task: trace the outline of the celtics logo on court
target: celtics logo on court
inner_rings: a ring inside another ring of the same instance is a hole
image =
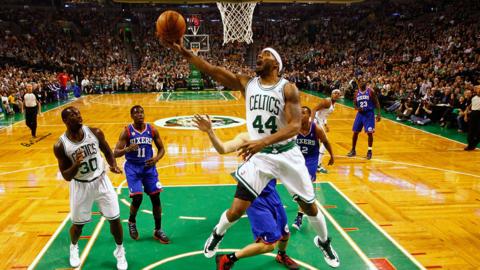
[[[194,117],[193,115],[188,115],[186,116],[179,116],[160,119],[155,121],[154,124],[159,127],[176,129],[189,130],[198,130],[195,126],[193,121]],[[212,122],[213,129],[230,128],[239,126],[244,125],[246,121],[244,119],[230,116],[216,115],[209,115]]]

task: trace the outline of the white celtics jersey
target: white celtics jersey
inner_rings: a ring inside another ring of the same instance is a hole
[[[335,107],[333,101],[332,103],[331,98],[327,98],[329,99],[331,104],[329,108],[320,110],[316,112],[316,118],[319,123],[324,124],[325,124],[328,117],[334,110]]]
[[[98,139],[93,133],[87,126],[82,126],[84,137],[82,141],[77,143],[70,141],[67,137],[65,132],[60,138],[64,147],[65,153],[73,163],[75,160],[76,152],[82,150],[83,150],[84,154],[84,159],[80,166],[78,171],[74,178],[75,180],[89,181],[93,180],[99,176],[104,173],[104,161],[102,156],[101,156]]]
[[[269,87],[265,87],[260,84],[260,77],[255,77],[250,80],[246,87],[245,93],[246,99],[246,110],[247,128],[249,136],[253,141],[270,135],[276,132],[287,124],[285,117],[284,107],[285,107],[284,87],[288,80],[281,78],[276,85]],[[284,144],[287,142],[292,140],[294,138],[278,143],[279,144]]]

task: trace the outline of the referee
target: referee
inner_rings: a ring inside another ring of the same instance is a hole
[[[463,150],[470,151],[475,150],[477,145],[480,141],[480,84],[474,87],[476,95],[472,98],[470,108],[470,112],[468,118],[469,122],[468,141],[468,146]]]
[[[32,84],[27,84],[26,89],[27,93],[24,96],[24,107],[26,124],[30,129],[31,130],[32,138],[36,138],[37,120],[37,114],[42,111],[41,110],[41,106],[40,101],[38,101],[36,97],[32,92],[33,88]]]

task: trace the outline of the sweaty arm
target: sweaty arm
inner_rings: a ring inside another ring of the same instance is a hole
[[[262,139],[266,146],[291,138],[295,136],[299,133],[301,125],[301,114],[299,92],[296,86],[291,83],[286,84],[284,89],[285,101],[285,117],[287,124],[285,127],[280,129],[275,133]]]
[[[83,153],[81,152],[77,153],[77,157],[75,162],[73,164],[71,161],[66,155],[64,151],[64,147],[62,143],[63,142],[59,140],[54,146],[54,152],[55,156],[57,159],[59,168],[61,173],[63,177],[66,181],[71,181],[78,171],[81,163],[83,160]]]
[[[183,46],[183,42],[181,42],[179,46],[177,43],[173,44],[174,49],[178,51],[188,62],[192,64],[196,67],[202,72],[212,77],[216,81],[220,83],[225,86],[234,90],[240,90],[243,94],[245,90],[246,85],[250,79],[248,76],[242,75],[236,75],[230,71],[222,67],[216,66],[211,64],[202,58],[197,56],[193,54]]]
[[[319,103],[313,108],[311,115],[311,120],[313,121],[315,118],[317,111],[325,109],[328,109],[331,105],[331,101],[330,101],[326,99],[321,99]]]
[[[122,156],[129,152],[136,151],[137,151],[138,147],[138,145],[134,144],[129,144],[131,145],[127,146],[128,142],[128,137],[127,128],[125,128],[122,132],[116,145],[113,154],[115,158],[121,157]]]
[[[165,149],[162,141],[158,131],[152,127],[153,139],[154,142],[157,148],[157,154],[153,161],[154,162],[158,162],[165,154]]]
[[[110,168],[111,171],[114,172],[119,173],[113,169],[118,169],[118,167],[112,151],[106,140],[103,132],[98,128],[89,128],[92,132],[97,138],[99,142],[99,147],[100,149],[103,153],[108,164],[109,164]]]

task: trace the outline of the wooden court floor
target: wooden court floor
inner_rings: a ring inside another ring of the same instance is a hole
[[[319,176],[320,181],[331,181],[427,269],[480,269],[480,151],[464,152],[461,144],[383,119],[377,126],[372,160],[368,161],[363,158],[366,152],[366,136],[361,134],[357,148],[358,158],[345,158],[351,143],[351,127],[355,113],[352,109],[339,105],[329,120],[330,130],[329,136],[337,158],[334,166],[329,167],[329,174]],[[38,140],[30,141],[28,128],[21,122],[0,130],[0,256],[0,269],[25,269],[34,259],[69,212],[68,185],[61,177],[52,151],[53,145],[65,129],[60,117],[61,107],[44,113],[39,118]],[[144,105],[147,121],[151,122],[163,118],[201,113],[245,118],[244,102],[238,93],[233,93],[237,100],[172,100],[152,94],[96,95],[81,98],[70,104],[78,107],[82,113],[85,125],[102,128],[111,147],[115,144],[123,127],[130,122],[129,109],[134,104]],[[229,176],[239,162],[236,155],[220,156],[213,151],[206,135],[198,131],[158,128],[168,153],[157,165],[163,185],[222,184],[234,182]],[[216,130],[222,139],[228,139],[245,130],[244,126]],[[319,98],[302,93],[302,103],[312,107]],[[115,185],[121,184],[125,176],[109,174]],[[123,164],[123,159],[118,159],[119,164]]]

